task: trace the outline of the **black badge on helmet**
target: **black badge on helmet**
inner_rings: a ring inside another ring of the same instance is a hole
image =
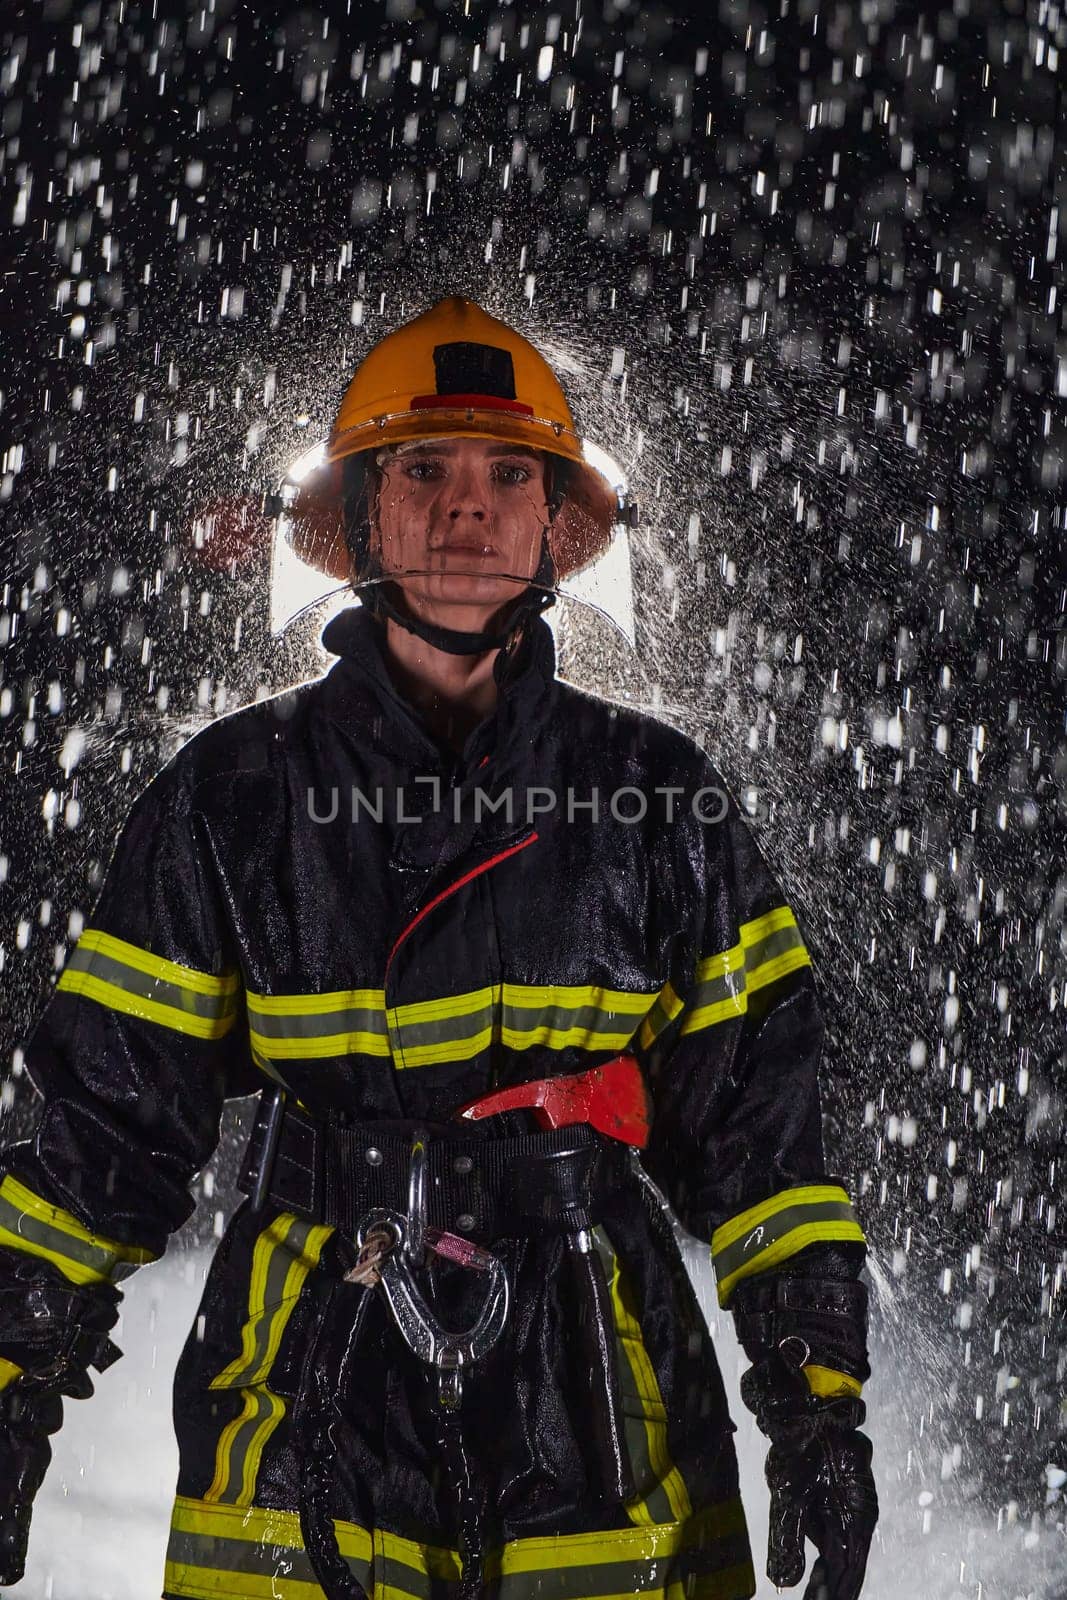
[[[435,346],[433,353],[436,378],[436,394],[441,395],[483,395],[513,401],[516,397],[513,362],[510,352],[504,349],[474,342],[458,341]]]

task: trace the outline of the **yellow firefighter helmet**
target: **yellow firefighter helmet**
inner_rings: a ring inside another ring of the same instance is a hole
[[[561,385],[547,362],[529,341],[467,299],[451,296],[385,337],[360,362],[345,392],[320,465],[288,492],[289,542],[300,559],[333,578],[355,578],[344,522],[345,462],[347,458],[415,440],[456,436],[489,439],[541,451],[568,464],[561,474],[566,488],[546,536],[558,579],[585,568],[607,549],[620,514],[617,490],[586,457]]]

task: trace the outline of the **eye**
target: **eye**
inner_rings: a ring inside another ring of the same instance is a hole
[[[404,468],[405,475],[415,481],[429,481],[441,475],[441,461],[437,458],[420,458],[407,463]]]
[[[499,480],[510,485],[519,485],[530,481],[532,477],[532,470],[525,465],[517,462],[501,462],[496,465],[496,474]]]

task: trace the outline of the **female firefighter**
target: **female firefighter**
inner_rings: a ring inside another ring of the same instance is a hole
[[[804,1577],[806,1537],[819,1553],[806,1595],[851,1600],[859,1594],[877,1510],[860,1390],[867,1368],[863,1236],[843,1185],[824,1169],[817,1071],[823,1027],[809,958],[794,917],[713,765],[678,731],[559,682],[545,609],[559,581],[606,549],[617,514],[614,492],[585,457],[558,380],[531,344],[471,303],[449,298],[382,340],[355,371],[318,472],[304,482],[291,509],[294,542],[309,560],[357,585],[362,602],[329,622],[323,642],[339,659],[321,679],[216,721],[175,755],[131,808],[96,906],[27,1047],[27,1067],[45,1102],[35,1140],[6,1150],[0,1185],[0,1582],[15,1583],[23,1570],[31,1507],[67,1397],[91,1393],[88,1369],[110,1364],[120,1278],[159,1256],[192,1209],[188,1186],[214,1150],[225,1096],[263,1092],[241,1184],[246,1196],[218,1249],[174,1382],[180,1468],[164,1582],[166,1600],[404,1596],[662,1596],[728,1600],[756,1592],[724,1387],[662,1200],[711,1250],[719,1291],[750,1361],[741,1394],[771,1442],[769,1577],[788,1586]]]

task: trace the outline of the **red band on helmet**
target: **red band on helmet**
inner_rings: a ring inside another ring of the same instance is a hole
[[[490,409],[532,418],[535,414],[533,407],[517,400],[506,399],[496,396],[476,394],[456,394],[438,395],[417,395],[411,399],[411,410],[450,409]]]

